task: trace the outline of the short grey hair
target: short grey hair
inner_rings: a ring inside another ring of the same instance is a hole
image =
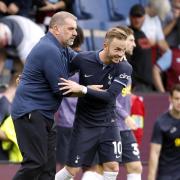
[[[61,11],[61,12],[56,13],[52,16],[49,26],[49,28],[52,28],[53,26],[58,24],[59,25],[63,25],[65,23],[65,19],[69,18],[74,20],[77,21],[77,17],[70,13],[65,11]]]

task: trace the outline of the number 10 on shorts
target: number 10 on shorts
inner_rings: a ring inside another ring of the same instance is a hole
[[[114,153],[116,156],[116,158],[120,158],[122,153],[122,145],[121,141],[113,141],[112,143],[114,147]]]

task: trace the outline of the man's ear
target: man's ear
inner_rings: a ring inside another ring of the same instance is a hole
[[[106,42],[104,42],[103,47],[104,45],[104,49],[108,48],[108,43]]]
[[[54,33],[57,35],[61,34],[60,33],[60,31],[57,25],[54,25],[53,28]]]

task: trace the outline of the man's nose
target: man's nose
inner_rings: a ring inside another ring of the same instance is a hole
[[[75,36],[77,36],[77,31],[75,29],[73,32],[74,37]]]

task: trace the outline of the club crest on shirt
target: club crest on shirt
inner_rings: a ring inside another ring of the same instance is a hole
[[[176,132],[177,130],[177,128],[176,127],[172,127],[170,130],[171,135],[172,134]]]
[[[80,157],[81,156],[77,155],[75,161],[76,164],[80,163],[79,162]]]
[[[108,76],[108,85],[111,85],[112,81],[112,77],[110,73]]]

